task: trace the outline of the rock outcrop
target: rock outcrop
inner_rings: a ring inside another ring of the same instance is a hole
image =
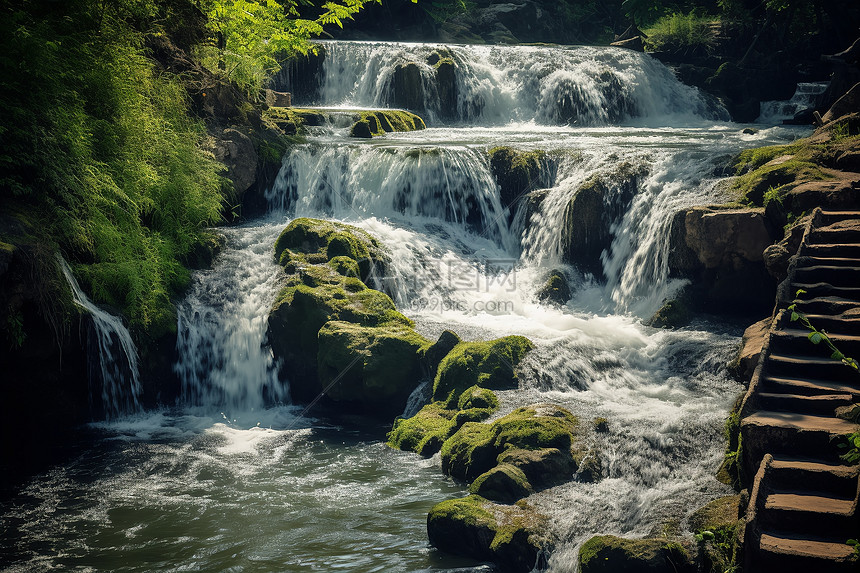
[[[675,541],[665,538],[628,539],[609,535],[602,535],[591,538],[584,543],[579,552],[579,570],[583,573],[692,573],[697,570],[688,550]]]

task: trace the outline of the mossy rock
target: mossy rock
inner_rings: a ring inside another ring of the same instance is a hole
[[[531,571],[541,553],[551,551],[555,541],[548,532],[548,519],[524,502],[513,505],[498,505],[478,495],[471,495],[467,497],[442,502],[434,506],[428,514],[427,527],[430,543],[444,552],[495,562],[500,571],[522,573]]]
[[[592,537],[581,546],[579,554],[580,573],[694,573],[695,566],[688,550],[676,542],[663,538],[629,539],[608,535]]]
[[[572,479],[578,468],[577,464],[569,450],[565,451],[555,448],[543,448],[531,450],[518,448],[506,449],[497,459],[500,464],[510,464],[522,470],[529,482],[537,490],[543,489],[564,483]]]
[[[443,473],[468,482],[473,480],[496,465],[500,454],[510,449],[530,450],[555,449],[567,456],[572,456],[571,451],[578,428],[578,420],[568,411],[558,406],[547,404],[539,404],[518,409],[490,424],[466,423],[444,443],[441,452]]]
[[[402,450],[415,452],[425,457],[431,456],[440,450],[443,443],[455,430],[453,419],[458,411],[445,408],[444,403],[435,402],[426,405],[417,413],[409,418],[399,418],[395,421],[392,429],[387,436],[387,444],[391,447]]]
[[[345,256],[356,261],[361,272],[360,278],[367,282],[373,274],[380,276],[384,274],[388,257],[383,245],[362,229],[342,223],[309,218],[297,218],[290,223],[279,236],[275,243],[274,251],[275,259],[291,273],[306,263],[317,264],[339,257]]]
[[[798,183],[808,181],[824,180],[832,178],[817,165],[809,161],[805,161],[792,156],[786,155],[774,159],[762,166],[748,173],[737,178],[731,187],[738,197],[755,206],[765,206],[765,198],[770,190],[781,190],[785,193]]]
[[[378,326],[364,326],[350,322],[332,321],[327,323],[319,330],[317,362],[319,380],[327,397],[335,402],[358,406],[357,411],[388,417],[403,411],[408,397],[420,381],[419,352],[430,343],[409,326],[395,322]]]
[[[737,563],[740,544],[739,535],[743,528],[743,520],[739,518],[741,499],[741,495],[733,495],[716,499],[695,511],[689,518],[690,529],[697,534],[708,532],[712,533],[712,538],[706,538],[701,541],[701,553],[706,571],[725,571],[731,569],[732,565]]]
[[[498,408],[499,404],[498,397],[490,390],[476,386],[472,386],[464,391],[459,398],[457,406],[458,410],[481,409],[488,409],[494,411]]]
[[[546,186],[546,172],[548,168],[547,160],[548,156],[546,152],[542,150],[524,151],[504,146],[489,149],[491,171],[500,189],[500,198],[503,207],[512,207],[518,199],[525,196],[529,191]]]
[[[375,111],[365,111],[359,112],[361,118],[352,126],[349,136],[359,138],[370,138],[383,135],[392,132],[407,132],[425,129],[426,125],[421,117],[411,112],[400,110],[379,110]]]
[[[433,400],[444,400],[452,408],[456,405],[462,392],[472,386],[494,389],[508,389],[517,387],[517,380],[516,368],[523,357],[533,346],[529,340],[521,336],[510,336],[487,342],[462,342],[447,354],[439,365],[433,388]]]
[[[665,302],[661,307],[649,320],[645,322],[646,326],[658,328],[675,328],[684,326],[690,323],[691,316],[689,308],[683,300],[670,300]]]
[[[510,504],[530,495],[534,490],[524,472],[516,466],[506,463],[501,463],[477,477],[469,487],[469,492],[499,503]]]
[[[436,342],[425,351],[423,358],[423,362],[427,373],[430,379],[435,379],[438,369],[440,363],[461,341],[457,334],[449,330],[445,330],[440,335]]]
[[[537,294],[539,300],[545,302],[549,302],[561,305],[567,304],[571,297],[571,293],[567,278],[561,270],[555,270],[550,273],[548,278]]]
[[[731,495],[722,497],[712,501],[695,511],[689,518],[690,528],[694,533],[699,533],[706,530],[713,531],[723,528],[736,525],[739,518],[739,513],[740,495]]]

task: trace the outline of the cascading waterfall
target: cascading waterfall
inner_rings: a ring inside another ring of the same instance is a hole
[[[93,304],[82,290],[65,260],[58,255],[58,264],[72,291],[74,302],[89,314],[92,320],[92,338],[90,342],[97,351],[98,359],[97,376],[93,375],[94,366],[90,367],[91,384],[95,383],[101,387],[101,401],[105,416],[111,419],[141,411],[140,399],[142,392],[139,376],[137,351],[129,332],[119,317],[110,314]]]
[[[334,426],[290,405],[266,339],[266,319],[281,286],[282,271],[273,259],[273,242],[293,216],[310,216],[347,221],[372,233],[391,252],[387,292],[427,339],[451,328],[467,341],[521,333],[536,345],[520,365],[519,389],[499,392],[501,415],[517,407],[544,401],[560,404],[578,416],[585,428],[596,415],[608,419],[608,431],[587,437],[602,459],[602,480],[595,483],[570,482],[528,497],[548,517],[560,542],[550,559],[550,573],[573,573],[579,544],[594,534],[642,536],[729,490],[712,477],[723,451],[722,421],[740,387],[724,374],[740,333],[732,326],[698,320],[687,328],[665,332],[641,324],[679,284],[669,280],[666,265],[671,217],[679,209],[723,199],[713,171],[740,148],[791,141],[799,132],[776,126],[746,136],[735,126],[713,122],[723,115],[649,56],[612,48],[562,48],[323,42],[325,57],[317,99],[297,103],[352,107],[387,105],[402,94],[392,94],[398,64],[415,63],[430,129],[358,141],[337,121],[290,148],[268,197],[271,212],[264,218],[222,231],[228,242],[211,270],[195,271],[189,292],[178,308],[177,372],[184,398],[176,407],[99,426],[109,438],[95,443],[94,452],[32,481],[12,505],[0,507],[0,524],[11,523],[9,561],[27,571],[61,568],[143,571],[162,569],[252,570],[487,571],[483,564],[437,553],[427,547],[426,515],[433,503],[467,494],[464,486],[442,476],[438,460],[392,450],[380,442],[381,427]],[[611,236],[597,263],[604,278],[584,276],[565,256],[566,214],[572,200],[592,177],[603,184],[603,209]],[[530,191],[507,209],[490,169],[488,150],[499,145],[546,152],[548,169]],[[551,269],[563,270],[575,295],[564,306],[540,302],[536,294]],[[456,65],[455,90],[441,90],[432,53]],[[126,333],[117,320],[106,337],[108,364]],[[110,388],[105,403],[138,402],[136,374],[129,395]],[[406,413],[415,412],[427,398],[428,381],[411,396]],[[105,314],[87,301],[63,264],[79,303],[94,315]],[[432,127],[442,120],[458,127]]]
[[[671,115],[674,122],[687,118],[728,120],[727,114],[719,105],[708,101],[698,90],[680,83],[666,67],[647,55],[617,48],[575,47],[448,46],[427,44],[328,41],[321,44],[324,55],[318,97],[297,104],[348,107],[388,107],[404,101],[426,114],[431,122],[447,121],[492,124],[534,120],[544,124],[606,125],[644,118],[656,121]],[[437,77],[440,58],[454,64],[453,78]],[[277,87],[290,90],[290,76],[283,76]]]
[[[246,233],[239,229],[224,230],[230,245],[213,269],[196,274],[190,292],[178,306],[177,349],[179,359],[174,368],[182,384],[184,403],[195,406],[227,408],[233,413],[260,410],[268,403],[276,403],[285,400],[285,390],[279,381],[270,349],[265,346],[266,316],[274,301],[279,274],[273,260],[271,248],[282,224],[257,226]]]

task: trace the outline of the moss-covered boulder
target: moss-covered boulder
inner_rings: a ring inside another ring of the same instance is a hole
[[[373,374],[379,363],[392,363],[382,355],[390,351],[400,359],[406,347],[416,351],[398,372],[408,373],[403,382],[413,387],[421,376],[416,371],[421,349],[430,344],[411,330],[412,322],[397,311],[392,300],[382,292],[369,288],[364,281],[371,282],[384,271],[387,256],[381,245],[364,231],[341,223],[301,218],[290,223],[276,241],[274,255],[288,274],[285,286],[277,297],[269,316],[268,337],[275,357],[281,364],[281,375],[289,381],[292,398],[299,402],[310,401],[320,395],[331,380],[330,371],[347,354],[349,365],[357,354],[361,354],[361,365],[351,375],[370,376],[370,388],[382,383],[380,375]],[[330,321],[341,321],[364,327],[380,327],[376,330],[347,329],[341,325],[327,330],[326,353],[322,362],[318,358],[320,328]],[[346,392],[346,381],[334,390],[329,398],[350,401],[354,398],[347,393],[335,397],[337,392]],[[371,346],[374,357],[368,357],[368,349],[360,350],[362,343]],[[396,403],[399,399],[400,389],[387,396]],[[321,380],[318,367],[322,363],[327,368]]]
[[[552,172],[552,164],[550,156],[544,151],[540,150],[524,151],[504,146],[489,149],[491,171],[499,187],[502,206],[507,208],[511,207],[522,197],[533,190],[549,186]]]
[[[579,567],[581,573],[694,573],[695,566],[688,550],[678,543],[665,538],[627,539],[609,535],[602,535],[591,538],[584,543],[579,552]]]
[[[353,125],[350,131],[350,136],[358,138],[370,138],[383,135],[392,132],[405,132],[425,129],[426,125],[421,117],[411,112],[398,110],[359,111],[359,118]]]
[[[440,450],[444,442],[467,422],[480,422],[490,417],[498,407],[498,399],[493,392],[476,386],[463,392],[456,408],[449,408],[444,402],[438,401],[424,406],[420,411],[410,418],[395,420],[392,430],[388,435],[387,442],[389,446],[406,451],[413,451],[425,457],[431,456]]]
[[[740,534],[742,530],[743,519],[739,517],[741,499],[741,495],[732,495],[719,498],[710,502],[697,510],[690,516],[689,521],[690,528],[696,536],[700,551],[700,557],[705,571],[721,572],[729,570],[738,562],[738,554],[740,547]]]
[[[469,492],[496,502],[506,504],[511,504],[531,494],[534,490],[528,479],[522,470],[512,464],[501,463],[477,477],[469,487]]]
[[[365,326],[351,322],[329,321],[318,332],[318,352],[317,357],[318,379],[327,397],[336,402],[344,402],[357,405],[357,411],[384,416],[392,416],[402,412],[408,398],[420,381],[419,352],[431,344],[409,326],[396,322],[375,326]]]
[[[453,348],[440,363],[433,387],[433,400],[444,401],[452,408],[456,405],[462,392],[472,386],[493,389],[505,389],[516,388],[518,380],[516,368],[524,356],[533,346],[529,340],[521,336],[509,336],[491,341],[462,342]]]
[[[629,163],[623,163],[611,174],[596,174],[582,183],[566,207],[561,234],[562,256],[564,262],[572,264],[598,277],[603,277],[601,255],[611,244],[613,236],[612,230],[613,226],[627,210],[638,189],[638,182],[645,172],[643,168]]]
[[[675,328],[687,325],[691,319],[689,308],[684,300],[676,299],[664,301],[662,307],[644,324],[657,328]]]
[[[554,541],[547,532],[547,518],[523,502],[513,505],[498,505],[476,494],[463,498],[445,501],[434,506],[428,514],[427,525],[429,541],[437,548],[446,552],[494,562],[502,572],[527,572],[533,569],[541,554],[552,549]]]
[[[432,380],[436,377],[440,363],[461,341],[458,335],[450,330],[445,330],[440,335],[436,342],[425,351],[423,358],[423,363],[429,378]]]
[[[578,434],[579,421],[569,412],[558,406],[547,404],[540,404],[516,410],[490,424],[480,423],[466,423],[444,443],[441,451],[443,472],[456,478],[470,482],[497,465],[501,454],[509,450],[532,450],[555,449],[571,461],[566,465],[558,463],[555,468],[565,470],[575,464],[571,450]],[[567,475],[542,478],[556,483],[570,479],[572,475]],[[518,467],[515,459],[508,459],[504,462]],[[550,469],[552,465],[546,464],[542,469]]]
[[[576,462],[569,452],[556,448],[523,449],[519,448],[514,448],[503,451],[496,460],[501,464],[508,464],[519,468],[524,474],[533,488],[537,490],[548,488],[570,480],[577,471],[578,467]]]
[[[571,297],[571,292],[566,275],[561,270],[553,270],[550,274],[546,281],[537,294],[539,300],[545,302],[549,302],[561,305],[567,304]]]
[[[416,62],[407,62],[397,64],[392,75],[392,103],[394,107],[420,112],[424,111],[425,107],[425,98],[424,85],[421,70]]]

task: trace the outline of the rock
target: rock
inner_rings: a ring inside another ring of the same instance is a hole
[[[291,93],[291,100],[309,102],[318,100],[320,89],[326,50],[323,44],[315,44],[313,49],[306,54],[294,53],[285,61],[281,61],[281,71],[274,77],[273,85],[275,89]]]
[[[448,353],[456,347],[461,341],[457,334],[450,330],[444,330],[437,341],[426,350],[423,357],[423,363],[430,379],[435,379],[439,365]]]
[[[705,571],[723,571],[730,570],[733,564],[737,564],[738,558],[737,552],[740,544],[739,535],[743,521],[738,516],[742,515],[741,508],[741,495],[733,495],[716,499],[695,511],[689,518],[690,528],[694,533],[710,532],[714,536],[710,539],[703,539],[699,543],[701,561]]]
[[[520,408],[490,424],[466,423],[444,443],[441,451],[442,471],[448,475],[469,482],[496,465],[498,456],[508,449],[534,450],[557,449],[564,456],[572,457],[571,450],[578,432],[578,420],[568,411],[555,405],[539,404],[524,408]],[[547,453],[542,459],[546,458],[542,469],[549,469],[552,456]],[[558,476],[547,476],[537,481],[563,479]],[[506,462],[519,467],[515,459],[510,459]]]
[[[413,451],[427,458],[439,451],[445,441],[467,422],[480,422],[490,417],[498,409],[498,399],[493,392],[475,386],[463,392],[456,408],[448,408],[444,402],[434,402],[425,406],[413,417],[406,419],[397,419],[387,437],[388,446],[407,451]]]
[[[425,110],[425,98],[423,81],[421,71],[416,63],[396,64],[393,74],[393,82],[392,103],[394,107],[420,113]]]
[[[643,40],[641,36],[636,36],[631,38],[612,42],[610,46],[620,47],[640,52],[644,52],[644,45]]]
[[[400,110],[380,110],[371,112],[365,111],[359,112],[360,119],[351,127],[350,136],[358,138],[370,138],[392,132],[404,132],[426,129],[423,119],[413,113]]]
[[[739,350],[737,355],[728,368],[730,373],[740,382],[748,384],[751,379],[753,373],[758,363],[763,345],[768,334],[772,318],[770,316],[755,323],[747,328],[744,332]]]
[[[446,552],[494,562],[501,571],[525,573],[533,569],[541,553],[552,549],[554,541],[549,535],[547,518],[525,503],[506,506],[497,505],[477,495],[471,495],[464,498],[445,501],[434,506],[428,514],[427,527],[430,543],[439,549]]]
[[[184,261],[187,267],[191,269],[201,269],[210,268],[215,258],[221,251],[227,242],[224,236],[214,232],[205,232],[194,245]]]
[[[291,107],[292,103],[291,94],[287,92],[278,91],[270,89],[263,89],[264,99],[264,103],[269,107]]]
[[[440,59],[434,65],[435,69],[436,85],[439,102],[439,112],[440,116],[446,119],[454,119],[458,117],[458,96],[456,74],[457,65],[449,55]]]
[[[538,291],[537,296],[540,301],[546,301],[560,305],[564,305],[570,300],[571,296],[570,288],[566,277],[562,271],[558,270],[553,270],[543,287]]]
[[[609,535],[594,536],[584,543],[579,552],[579,565],[581,573],[694,573],[695,567],[687,550],[678,543],[665,538],[627,539]]]
[[[319,330],[317,362],[319,381],[327,397],[338,403],[348,403],[360,412],[388,418],[402,412],[409,396],[420,380],[419,351],[430,344],[409,326],[399,323],[376,326],[367,326],[341,321],[329,321]]]
[[[682,300],[670,300],[664,302],[660,309],[648,320],[643,324],[657,328],[676,328],[689,324],[691,318],[689,309],[686,303]]]
[[[853,86],[843,95],[833,103],[829,110],[822,117],[822,121],[825,125],[838,119],[846,115],[860,111],[860,82]]]
[[[229,128],[223,130],[222,134],[216,138],[214,157],[228,168],[226,175],[233,183],[234,188],[239,198],[255,183],[258,157],[255,147],[249,136],[237,129]]]
[[[782,240],[766,248],[763,252],[763,259],[768,273],[778,282],[782,282],[787,277],[790,257],[797,253],[806,226],[811,216],[811,214],[794,222],[786,233]]]
[[[509,336],[491,341],[462,342],[449,352],[440,363],[433,387],[433,399],[444,401],[451,407],[455,405],[463,391],[472,386],[493,389],[506,389],[515,388],[518,382],[516,368],[524,356],[532,347],[532,343],[526,338],[519,336]]]
[[[518,468],[523,472],[531,486],[536,490],[544,489],[570,481],[578,469],[577,464],[568,451],[563,451],[557,448],[548,448],[530,449],[512,448],[505,451],[498,456],[497,461],[501,464],[509,464]]]
[[[576,477],[580,482],[591,483],[599,481],[602,477],[603,469],[602,460],[596,450],[589,450],[583,454],[579,451],[575,461],[577,465]]]
[[[610,247],[613,236],[611,229],[613,224],[627,209],[638,189],[638,181],[643,171],[628,163],[624,163],[611,175],[595,175],[582,184],[565,209],[561,239],[563,247],[562,259],[597,277],[603,277],[602,263],[600,259],[601,253]]]
[[[740,503],[740,495],[732,495],[719,498],[710,502],[697,510],[689,517],[690,529],[696,533],[707,530],[714,532],[726,528],[736,526],[740,517],[739,507]]]
[[[500,190],[500,199],[502,206],[513,211],[517,202],[532,190],[549,186],[554,167],[545,151],[539,150],[525,152],[509,147],[496,147],[489,150],[491,170]]]
[[[764,209],[721,209],[706,207],[695,207],[677,213],[673,221],[670,236],[669,268],[672,276],[691,279],[692,283],[688,289],[688,298],[697,310],[736,313],[772,308],[776,283],[767,273],[763,260],[763,250],[772,244],[773,237],[771,227],[765,216]]]
[[[860,150],[847,150],[837,156],[834,163],[835,168],[843,171],[860,172]]]
[[[501,463],[476,478],[469,488],[469,492],[498,503],[511,504],[533,493],[533,489],[523,471],[511,464]]]

